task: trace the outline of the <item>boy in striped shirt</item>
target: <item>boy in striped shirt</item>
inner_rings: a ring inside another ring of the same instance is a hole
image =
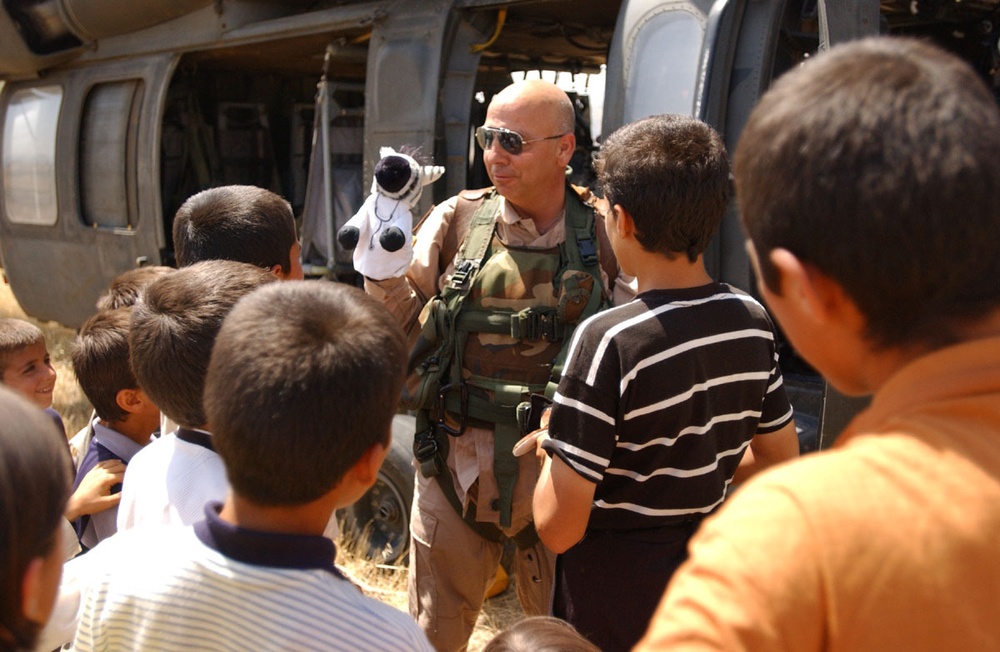
[[[780,371],[773,325],[763,307],[749,295],[710,279],[702,256],[726,211],[730,196],[729,162],[721,138],[708,125],[688,117],[662,115],[639,120],[614,132],[603,146],[597,169],[609,210],[604,224],[623,271],[636,277],[639,291],[634,301],[596,315],[578,328],[555,399],[546,437],[538,439],[545,460],[534,498],[534,519],[541,539],[558,554],[553,613],[574,625],[605,652],[630,649],[641,636],[675,568],[685,559],[687,542],[702,519],[722,504],[732,483],[764,467],[798,456],[798,441]]]

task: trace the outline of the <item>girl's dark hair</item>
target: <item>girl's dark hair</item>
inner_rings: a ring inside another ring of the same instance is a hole
[[[33,559],[50,554],[58,538],[59,527],[71,489],[72,465],[66,441],[46,414],[10,390],[0,387],[0,524],[0,611],[0,649],[30,649],[43,623],[32,622],[24,616],[22,601],[22,581],[28,566]]]

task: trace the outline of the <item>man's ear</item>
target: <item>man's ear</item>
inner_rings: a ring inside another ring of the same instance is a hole
[[[786,248],[775,248],[769,252],[769,260],[779,273],[780,291],[783,298],[798,303],[803,311],[813,319],[819,321],[828,321],[832,318],[843,316],[845,310],[851,312],[852,316],[857,316],[857,309],[840,284],[812,265],[802,261]]]
[[[558,142],[558,155],[562,166],[567,166],[576,148],[576,141],[575,134],[571,132],[562,136]]]

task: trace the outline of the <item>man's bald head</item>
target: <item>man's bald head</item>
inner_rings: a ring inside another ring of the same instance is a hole
[[[532,79],[512,83],[495,95],[490,103],[488,111],[504,106],[515,105],[523,111],[539,117],[541,121],[550,122],[556,133],[573,133],[575,125],[575,112],[571,101],[565,92],[553,83],[538,79]]]

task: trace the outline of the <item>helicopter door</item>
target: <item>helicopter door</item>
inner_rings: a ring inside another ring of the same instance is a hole
[[[160,264],[164,245],[159,187],[159,124],[166,88],[178,57],[156,56],[54,73],[37,80],[7,83],[0,98],[0,248],[5,276],[23,310],[38,318],[78,326],[94,312],[95,300],[117,274],[143,264]]]

